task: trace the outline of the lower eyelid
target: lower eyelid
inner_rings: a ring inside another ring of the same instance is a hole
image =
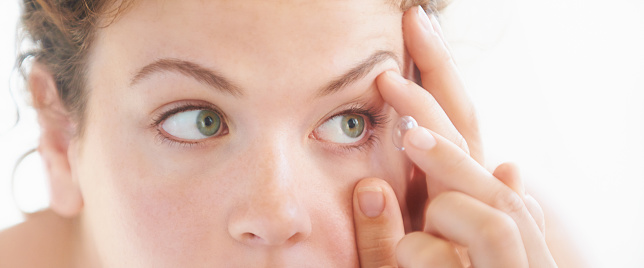
[[[229,131],[228,123],[224,114],[217,109],[214,109],[209,106],[201,105],[183,105],[171,110],[160,116],[161,120],[156,125],[158,132],[158,136],[161,136],[165,142],[169,142],[173,144],[178,144],[184,146],[192,147],[196,145],[204,145],[211,139],[215,139],[227,134]],[[205,109],[212,110],[219,114],[221,118],[222,129],[218,133],[211,137],[198,140],[181,140],[160,129],[164,121],[180,111],[200,110]],[[355,108],[348,109],[333,116],[348,114],[358,114],[364,118],[366,128],[364,136],[360,141],[355,144],[339,144],[337,143],[333,146],[346,150],[364,150],[374,145],[379,140],[377,132],[388,120],[387,115],[382,109],[374,107],[367,109],[363,108],[367,105],[360,105]],[[324,141],[313,131],[310,135],[317,140]]]

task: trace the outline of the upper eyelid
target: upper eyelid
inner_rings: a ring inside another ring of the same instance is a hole
[[[215,111],[221,117],[221,129],[217,133],[230,131],[227,121],[225,121],[225,115],[216,108],[212,107],[209,105],[196,105],[187,103],[189,104],[178,104],[173,108],[169,108],[162,112],[157,113],[158,118],[154,119],[151,125],[151,128],[155,129],[164,141],[169,141],[173,144],[175,143],[183,145],[205,145],[207,141],[206,141],[226,134],[221,134],[215,135],[201,139],[188,140],[184,140],[169,133],[163,127],[163,123],[168,119],[180,113],[198,110],[206,110]]]
[[[214,105],[207,103],[196,103],[188,101],[184,102],[174,103],[168,105],[173,105],[169,108],[166,108],[159,111],[153,113],[151,127],[157,127],[164,121],[174,115],[183,112],[198,110],[210,110],[215,112],[220,115],[223,122],[226,122],[227,115],[224,113]]]
[[[311,131],[312,134],[320,125],[337,116],[352,114],[358,114],[365,117],[369,129],[368,130],[369,140],[375,137],[375,132],[386,124],[388,119],[386,113],[380,105],[360,102],[352,102],[354,103],[345,104],[343,109],[328,116],[323,117],[315,126]],[[230,130],[230,123],[227,118],[226,114],[213,104],[202,101],[179,101],[181,102],[172,103],[170,107],[158,112],[156,112],[151,127],[158,129],[165,120],[178,113],[196,110],[211,110],[217,112],[221,117],[222,123]],[[359,147],[365,144],[360,144],[358,145],[346,145],[342,147]],[[178,142],[185,143],[182,141],[176,141]],[[169,139],[174,140],[174,139],[167,137]]]
[[[367,118],[365,118],[365,122],[367,125],[366,131],[369,136],[374,136],[376,131],[383,127],[388,121],[387,115],[385,115],[383,110],[379,108],[366,108],[366,105],[361,105],[356,107],[352,106],[345,109],[323,119],[322,122],[317,125],[313,133],[317,131],[320,126],[326,123],[330,120],[339,116],[343,116],[353,114],[357,114]]]
[[[380,106],[372,103],[368,100],[363,100],[355,99],[352,101],[339,106],[332,111],[323,116],[319,121],[317,125],[320,125],[330,119],[336,116],[354,112],[356,113],[363,112],[360,114],[366,114],[364,113],[375,111],[382,112],[382,109],[375,106]]]

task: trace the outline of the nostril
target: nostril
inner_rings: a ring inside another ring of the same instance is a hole
[[[309,217],[307,211],[303,209],[297,199],[292,194],[286,194],[283,190],[277,191],[275,189],[263,187],[272,191],[262,191],[255,195],[243,206],[236,208],[230,216],[228,220],[228,231],[232,238],[247,245],[252,246],[289,247],[306,240],[311,232],[311,222]]]
[[[261,242],[263,239],[260,237],[252,233],[245,233],[243,234],[242,235],[242,239],[249,242],[254,243]]]
[[[268,233],[264,236],[258,235],[248,232],[241,235],[241,241],[247,244],[252,245],[276,246],[279,245],[291,245],[298,242],[299,240],[303,238],[303,234],[299,233],[296,233],[289,236],[285,236],[282,234]]]
[[[297,243],[298,241],[302,241],[306,239],[305,235],[302,233],[298,232],[290,237],[287,241],[287,242],[292,243]]]

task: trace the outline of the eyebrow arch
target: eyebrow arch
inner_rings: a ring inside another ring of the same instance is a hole
[[[130,86],[134,85],[144,79],[157,72],[170,71],[177,72],[193,78],[214,88],[237,97],[244,95],[242,89],[221,75],[197,64],[192,62],[173,58],[164,58],[147,65],[139,70],[135,76],[131,79]],[[318,90],[317,96],[321,97],[336,93],[350,84],[355,82],[366,75],[377,65],[388,59],[394,59],[402,71],[401,63],[395,53],[391,51],[382,50],[378,50],[354,67],[338,78],[330,82],[325,86]]]
[[[395,53],[391,51],[381,50],[377,51],[344,74],[329,83],[324,87],[319,90],[317,96],[321,97],[336,93],[337,92],[367,75],[374,67],[388,59],[394,59],[397,63],[401,71],[402,69],[402,65]]]
[[[177,72],[195,79],[209,86],[237,97],[242,96],[243,92],[240,87],[237,86],[222,76],[213,71],[210,70],[195,63],[183,60],[171,58],[164,58],[156,61],[140,69],[132,79],[129,85],[133,85],[144,79],[152,74],[157,72],[170,71]]]

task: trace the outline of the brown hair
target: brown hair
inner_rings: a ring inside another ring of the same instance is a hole
[[[52,74],[56,84],[58,96],[70,117],[78,125],[77,134],[82,133],[86,97],[85,82],[86,58],[97,28],[105,27],[128,7],[132,0],[24,0],[21,20],[22,24],[24,37],[34,45],[31,50],[19,56],[18,61],[19,68],[25,59],[33,56],[38,63],[44,65]],[[393,5],[399,5],[403,11],[420,4],[426,11],[431,12],[442,9],[446,5],[446,1],[436,0],[392,0]],[[34,105],[36,109],[44,108],[34,100]]]
[[[109,25],[98,25],[104,21],[110,21],[123,11],[131,1],[111,0],[24,0],[21,21],[23,34],[26,41],[30,41],[33,46],[30,50],[20,55],[17,60],[18,66],[22,65],[25,59],[32,57],[40,64],[44,65],[53,76],[56,84],[58,96],[71,118],[82,129],[83,116],[85,108],[85,72],[87,54],[97,28]],[[35,109],[43,108],[41,103],[34,101]]]

